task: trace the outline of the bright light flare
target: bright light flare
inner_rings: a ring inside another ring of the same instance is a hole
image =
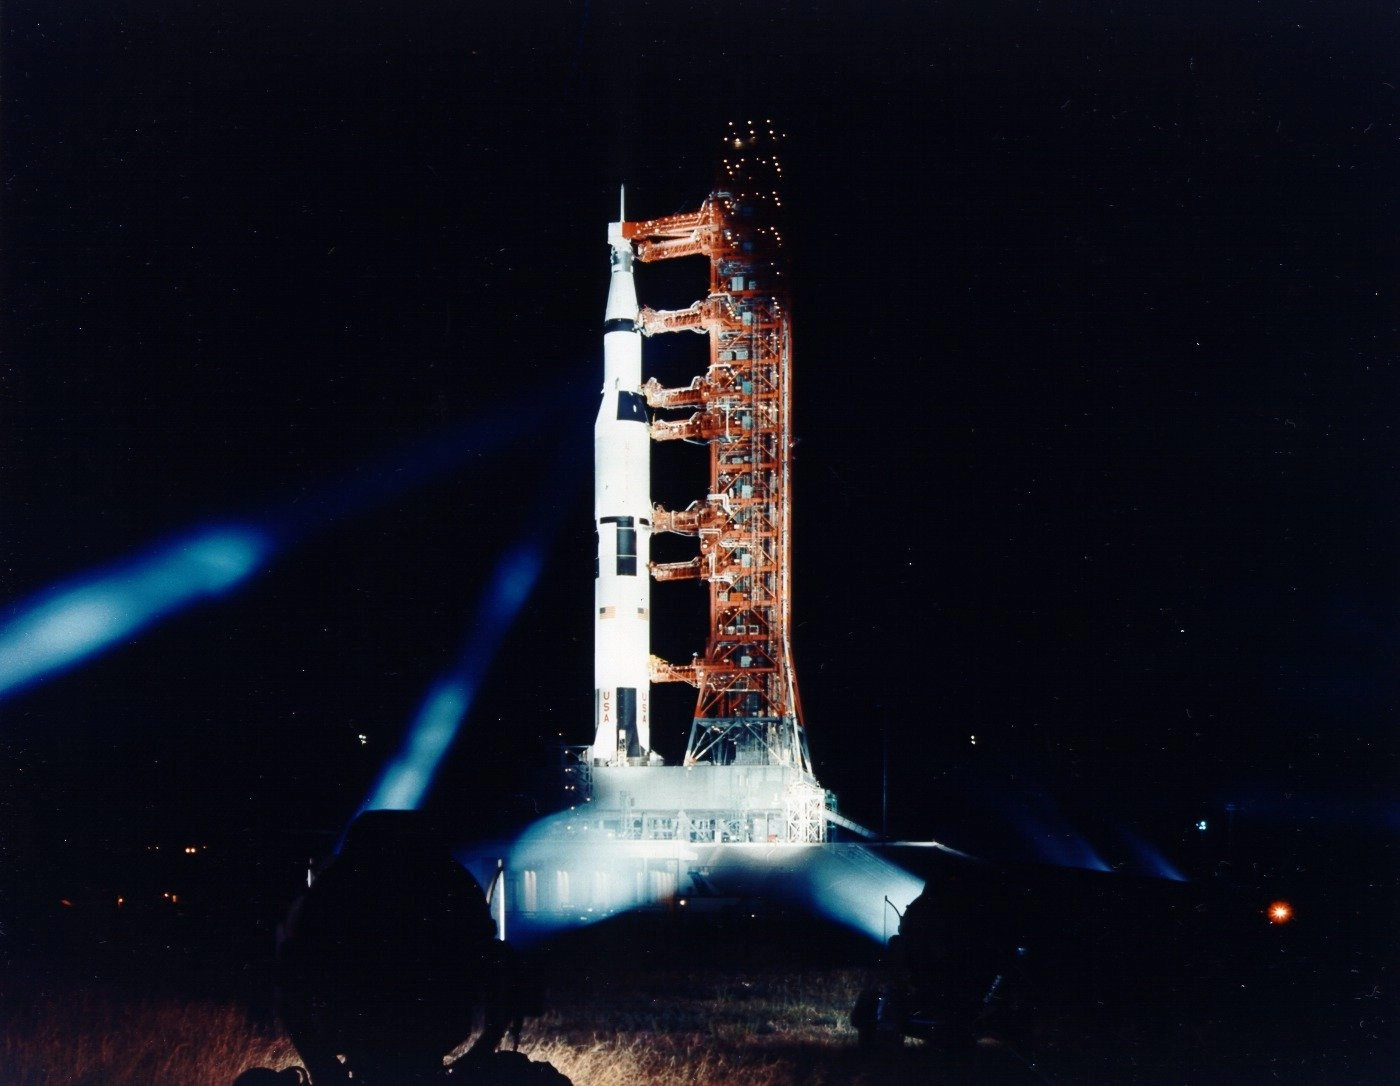
[[[512,907],[513,940],[522,945],[634,911],[672,904],[677,908],[738,911],[744,902],[763,901],[770,907],[801,907],[882,943],[897,931],[903,910],[923,891],[924,881],[860,844],[741,844],[719,845],[671,840],[618,840],[570,810],[537,820],[514,840],[468,850],[459,857],[483,883],[494,875],[498,860],[503,858],[507,872],[536,886],[536,891],[515,890]],[[703,887],[695,884],[695,872],[703,871]]]
[[[680,884],[666,879],[656,880],[645,874],[653,865],[663,869],[671,862],[688,867],[698,858],[695,850],[678,841],[618,841],[578,821],[572,812],[566,811],[541,818],[524,829],[515,840],[465,852],[458,857],[484,886],[495,876],[498,861],[503,859],[505,872],[525,878],[533,873],[536,890],[517,889],[507,903],[511,913],[511,943],[520,948],[561,933],[589,926],[633,910],[653,908],[679,892]]]
[[[0,629],[0,699],[133,637],[147,626],[194,603],[226,593],[259,569],[272,553],[272,541],[264,532],[244,524],[204,529],[17,605]]]
[[[1267,910],[1267,915],[1271,924],[1280,925],[1290,922],[1294,917],[1294,909],[1288,901],[1279,900],[1270,904]]]
[[[897,931],[900,918],[909,905],[924,889],[924,881],[862,846],[856,845],[838,852],[827,849],[817,852],[806,879],[811,905],[827,917],[882,943]]]

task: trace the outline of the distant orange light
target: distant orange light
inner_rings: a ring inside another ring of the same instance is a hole
[[[1269,906],[1267,912],[1270,922],[1274,924],[1283,924],[1288,922],[1293,918],[1294,910],[1288,902],[1280,900],[1273,903]]]

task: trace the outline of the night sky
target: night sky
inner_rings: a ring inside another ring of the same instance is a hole
[[[726,121],[772,118],[786,133],[796,368],[795,659],[818,776],[855,820],[879,826],[886,741],[891,831],[1013,851],[1048,826],[1135,825],[1173,856],[1185,826],[1230,801],[1259,833],[1358,836],[1373,844],[1345,861],[1391,871],[1400,812],[1396,783],[1395,248],[1400,26],[1384,5],[1321,2],[1145,4],[953,3],[46,3],[7,4],[0,75],[4,356],[0,401],[0,586],[14,604],[211,523],[275,524],[292,541],[237,593],[184,610],[110,653],[0,703],[0,850],[18,885],[94,871],[95,858],[189,836],[276,863],[352,815],[434,678],[454,664],[490,568],[529,531],[553,532],[550,565],[501,652],[430,805],[468,834],[524,809],[527,772],[555,738],[585,744],[592,734],[590,432],[601,365],[600,327],[619,182],[637,219],[694,208],[712,187]],[[656,589],[656,650],[682,661],[704,644],[701,589],[683,584]],[[706,288],[699,261],[639,269],[644,304],[685,306]],[[682,507],[706,485],[701,450],[658,450],[657,498]],[[531,428],[528,442],[455,458],[438,451],[484,416]],[[665,689],[654,700],[653,742],[675,761],[688,733],[692,691]],[[649,344],[650,370],[677,384],[704,368],[702,340]]]

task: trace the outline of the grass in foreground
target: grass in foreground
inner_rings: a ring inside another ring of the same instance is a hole
[[[824,1084],[857,1082],[851,1062],[856,1039],[846,1017],[865,975],[853,969],[821,972],[748,974],[666,973],[601,982],[601,990],[556,993],[551,1012],[528,1027],[520,1048],[533,1059],[547,1060],[579,1086],[626,1086],[633,1083],[682,1084],[686,1086]]]
[[[548,1061],[579,1086],[636,1086],[646,1084],[778,1086],[859,1082],[848,1063],[855,1044],[845,1016],[862,978],[855,970],[822,973],[734,975],[680,973],[602,980],[595,987],[557,994],[549,1014],[528,1024],[520,1048],[531,1059]],[[112,989],[63,990],[34,986],[23,992],[7,990],[0,1000],[0,1065],[5,1086],[225,1086],[249,1066],[286,1067],[299,1061],[286,1037],[255,1024],[243,1009],[229,1004],[150,999],[125,1001]]]
[[[1097,1001],[1053,1004],[1038,1023],[1034,1069],[1013,1052],[974,1068],[944,1064],[923,1047],[912,1043],[872,1058],[859,1053],[847,1013],[868,974],[858,968],[796,971],[662,971],[619,976],[581,971],[551,993],[549,1013],[528,1023],[519,1049],[532,1060],[547,1061],[578,1086],[893,1086],[908,1083],[1054,1082],[1062,1086],[1124,1082],[1273,1082],[1275,1072],[1290,1082],[1394,1083],[1394,1065],[1346,1046],[1325,1052],[1286,1044],[1271,1034],[1221,1048],[1217,1037],[1199,1033],[1200,1016],[1182,1016],[1170,1002],[1114,1009]],[[0,1083],[11,1086],[227,1086],[248,1066],[282,1068],[300,1062],[286,1038],[233,1003],[124,998],[119,988],[14,985],[14,978],[0,975]]]
[[[248,1067],[265,1066],[279,1069],[298,1062],[290,1041],[274,1032],[257,1028],[243,1009],[222,1003],[145,999],[127,1002],[110,990],[33,988],[18,993],[7,987],[0,999],[0,1081],[11,1086],[223,1086]]]

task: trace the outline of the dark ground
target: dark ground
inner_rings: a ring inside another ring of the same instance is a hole
[[[935,1071],[942,1082],[1165,1083],[1379,1083],[1392,1081],[1400,1060],[1392,924],[1396,903],[1395,884],[1351,885],[1310,870],[1227,869],[1188,883],[1035,866],[999,870],[938,862],[925,873],[935,880],[959,874],[978,905],[1015,919],[1005,930],[1028,949],[1013,983],[1032,1009],[1032,1030],[1008,1048],[947,1054],[915,1041],[866,1057],[852,1050],[837,1055],[792,1050],[791,1063],[869,1083],[924,1082]],[[719,989],[758,975],[802,978],[855,969],[875,985],[894,977],[892,959],[867,940],[795,910],[758,917],[695,917],[659,910],[562,936],[532,952],[531,963],[547,981],[555,1002],[586,1007],[606,1027],[615,993],[654,988],[653,1014],[666,999],[665,975],[700,973]],[[127,916],[94,929],[66,909],[42,941],[9,963],[10,976],[42,977],[48,985],[107,986],[132,1000],[153,996],[232,998],[271,1024],[271,931],[240,927],[219,916],[175,909],[168,915]],[[1288,900],[1295,916],[1288,924],[1269,924],[1265,909],[1275,900]]]
[[[1184,883],[1033,867],[990,872],[961,871],[976,883],[975,906],[1011,912],[1028,951],[1011,982],[1031,1009],[1031,1031],[1003,1049],[947,1053],[912,1039],[898,1050],[882,1046],[871,1062],[851,1052],[848,1072],[877,1083],[932,1081],[960,1082],[1147,1083],[1390,1083],[1400,1067],[1400,1033],[1390,917],[1395,916],[1395,886],[1350,887],[1301,875],[1241,879],[1222,871],[1216,878]],[[636,960],[638,946],[654,968],[680,968],[691,962],[718,974],[788,969],[794,977],[840,966],[864,969],[872,986],[900,975],[893,959],[865,940],[843,935],[807,917],[792,915],[767,921],[700,922],[688,927],[674,918],[656,917],[564,940],[543,959],[580,996],[595,968]],[[1270,924],[1267,906],[1285,898],[1296,912],[1287,924]],[[931,874],[938,879],[959,868],[944,864]]]

